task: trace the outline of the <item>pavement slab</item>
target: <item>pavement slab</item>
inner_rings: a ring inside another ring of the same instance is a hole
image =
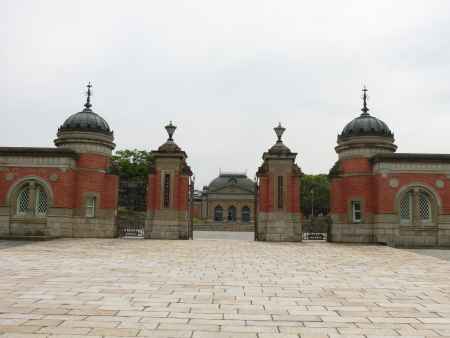
[[[215,240],[175,241],[108,239],[61,239],[45,242],[0,242],[0,338],[18,337],[47,338],[70,337],[227,337],[278,338],[328,337],[450,337],[450,260],[450,251],[406,250],[374,245],[351,245],[320,242],[286,243],[255,242],[250,240]]]

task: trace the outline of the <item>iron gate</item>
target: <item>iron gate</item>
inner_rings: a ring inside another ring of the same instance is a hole
[[[303,224],[302,229],[303,235],[302,233],[303,240],[319,240],[326,241],[328,238],[328,233],[330,220],[329,217],[323,216],[325,217],[316,217],[305,220]]]
[[[127,237],[144,238],[145,221],[145,217],[142,215],[131,215],[128,213],[125,215],[120,215],[117,220],[118,233],[120,237]]]

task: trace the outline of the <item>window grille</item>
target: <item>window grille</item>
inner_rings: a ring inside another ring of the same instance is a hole
[[[236,221],[236,208],[234,206],[230,206],[232,207],[229,207],[228,212],[228,221]]]
[[[424,192],[420,192],[419,194],[418,203],[419,213],[419,217],[422,222],[430,222],[432,217],[431,203],[428,195]]]
[[[35,210],[36,214],[40,215],[44,215],[47,213],[48,209],[48,198],[47,194],[43,188],[41,187],[37,187],[36,194],[36,205]]]
[[[361,222],[362,217],[361,206],[361,202],[359,201],[352,201],[352,215],[353,221],[354,223],[358,223]]]
[[[400,217],[401,223],[410,223],[412,218],[412,192],[407,192],[403,197],[400,202]]]
[[[223,208],[220,206],[216,206],[214,209],[214,220],[217,221],[223,221]]]
[[[165,174],[164,177],[164,203],[163,201],[164,208],[169,208],[170,206],[170,174]]]
[[[26,214],[29,208],[30,196],[29,188],[27,185],[26,187],[22,189],[18,195],[17,202],[17,214],[22,214],[20,215]]]
[[[283,176],[278,176],[278,208],[281,209],[283,208]]]
[[[245,222],[250,222],[250,208],[246,206],[245,205],[242,209],[242,221]]]
[[[91,196],[93,197],[88,197],[86,201],[86,217],[95,217],[96,213],[96,207],[97,201],[95,196]]]

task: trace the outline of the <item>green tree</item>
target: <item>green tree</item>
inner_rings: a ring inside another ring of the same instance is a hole
[[[301,209],[304,216],[310,217],[312,210],[312,204],[314,200],[314,215],[316,216],[320,214],[326,215],[329,211],[330,195],[330,187],[328,175],[322,174],[317,175],[304,175],[301,180]]]
[[[149,168],[153,160],[152,156],[149,151],[135,149],[133,150],[129,150],[125,149],[116,151],[112,158],[113,164],[111,172],[123,178],[146,178],[149,173]]]

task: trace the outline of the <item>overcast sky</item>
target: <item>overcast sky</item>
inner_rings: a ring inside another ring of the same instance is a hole
[[[286,127],[285,144],[298,153],[297,162],[305,173],[327,173],[337,157],[334,151],[337,135],[348,122],[360,113],[362,85],[368,86],[370,113],[385,121],[394,132],[399,152],[421,152],[450,153],[450,1],[377,0],[339,1],[228,0],[76,1],[41,1],[1,0],[0,5],[0,77],[1,146],[52,146],[58,128],[69,115],[82,110],[86,82],[93,81],[93,109],[107,120],[114,132],[117,148],[156,149],[167,137],[163,126],[171,120],[178,126],[174,139],[187,153],[199,187],[210,182],[221,170],[246,171],[252,178],[263,154],[275,141],[274,127],[279,121]]]

